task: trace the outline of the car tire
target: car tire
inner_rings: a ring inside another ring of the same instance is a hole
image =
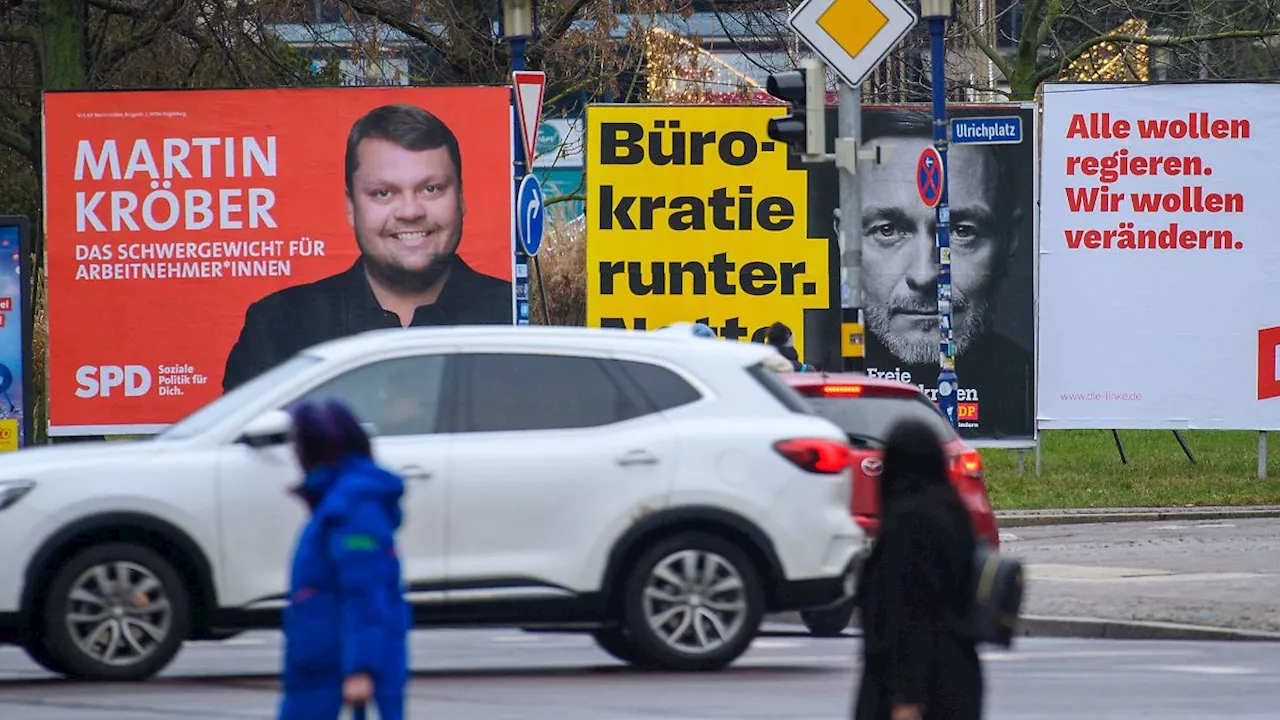
[[[43,639],[39,638],[34,638],[25,642],[22,647],[30,659],[49,672],[60,675],[66,675],[66,668],[51,655]]]
[[[850,598],[833,607],[802,611],[801,616],[802,621],[811,634],[817,637],[840,637],[849,626],[855,611],[854,601]]]
[[[628,664],[638,667],[645,668],[652,666],[652,660],[641,653],[634,641],[621,628],[608,628],[595,631],[591,634],[598,647],[616,659]]]
[[[759,573],[745,552],[726,540],[704,533],[683,533],[659,540],[637,560],[625,579],[622,616],[623,631],[632,639],[639,653],[659,668],[681,671],[702,671],[723,669],[744,653],[755,638],[763,618],[765,601]],[[712,572],[708,581],[703,571]]]
[[[185,582],[169,562],[149,548],[123,543],[114,543],[87,549],[71,557],[53,577],[45,594],[43,640],[50,659],[68,676],[95,680],[140,681],[155,675],[171,662],[189,633],[190,621],[190,600]]]

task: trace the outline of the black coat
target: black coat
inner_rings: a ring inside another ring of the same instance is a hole
[[[983,681],[975,644],[964,620],[969,609],[970,585],[976,541],[970,518],[951,487],[931,483],[898,500],[891,509],[887,507],[874,548],[860,574],[856,601],[863,631],[863,673],[855,707],[856,720],[889,720],[893,704],[923,704],[925,719],[974,720],[982,717]]]

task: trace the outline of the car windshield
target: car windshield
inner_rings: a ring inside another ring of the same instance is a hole
[[[913,419],[922,421],[938,432],[945,443],[956,438],[955,432],[945,417],[931,403],[919,397],[861,397],[853,398],[805,397],[816,413],[832,421],[853,439],[880,443],[886,440],[891,428],[898,422],[905,419]]]
[[[320,359],[309,355],[297,355],[292,358],[268,370],[197,410],[158,434],[154,439],[161,440],[182,440],[198,435],[240,409],[245,401],[259,395],[267,389],[278,384],[286,378],[295,374],[305,368],[320,362]]]

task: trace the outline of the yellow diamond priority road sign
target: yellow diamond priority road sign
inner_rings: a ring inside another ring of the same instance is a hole
[[[804,0],[790,15],[789,24],[824,61],[850,85],[859,86],[918,22],[917,14],[900,0]]]

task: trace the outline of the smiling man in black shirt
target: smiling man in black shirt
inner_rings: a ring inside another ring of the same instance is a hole
[[[373,110],[354,123],[348,138],[345,161],[347,215],[361,253],[354,265],[344,272],[311,283],[276,291],[248,307],[244,326],[227,359],[223,385],[226,392],[315,343],[374,329],[415,326],[513,323],[511,282],[476,272],[457,255],[465,212],[462,165],[458,140],[441,120],[420,107],[390,104]]]

